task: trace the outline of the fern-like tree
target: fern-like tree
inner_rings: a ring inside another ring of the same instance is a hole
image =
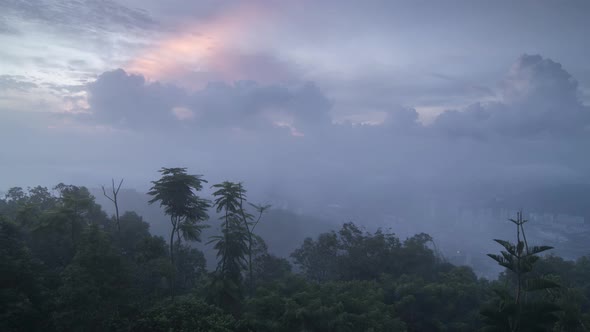
[[[247,239],[246,261],[249,274],[249,279],[250,291],[252,294],[254,285],[253,262],[253,249],[258,239],[254,231],[265,211],[269,209],[270,205],[265,206],[252,204],[247,201],[247,192],[242,183],[237,183],[227,181],[213,186],[216,190],[213,194],[215,198],[214,204],[218,213],[222,212],[223,228],[224,232],[222,236],[214,239],[220,246],[219,240],[229,240],[228,236],[235,235],[235,239],[239,239],[238,234],[242,235],[245,234]],[[255,209],[257,216],[251,214],[245,209],[245,205],[249,205]],[[221,264],[222,269],[228,263],[222,255]]]
[[[241,192],[239,186],[235,183],[226,181],[222,183],[214,185],[214,206],[217,212],[221,214],[220,218],[221,222],[221,235],[212,236],[209,243],[214,243],[214,247],[217,251],[217,256],[219,260],[212,286],[211,293],[214,302],[221,307],[238,316],[240,303],[242,298],[242,272],[247,266],[246,258],[248,253],[248,232],[242,223],[240,212],[240,204]]]
[[[257,241],[260,242],[259,237],[255,235],[254,231],[265,211],[269,209],[271,205],[257,205],[247,202],[246,190],[243,187],[242,183],[233,184],[233,196],[239,204],[238,212],[243,226],[246,229],[248,238],[248,268],[249,276],[248,280],[251,295],[253,293],[254,285],[253,260],[253,249]],[[253,214],[251,214],[246,211],[244,207],[246,203],[255,209],[257,214],[256,220]]]
[[[525,233],[524,224],[528,221],[522,218],[522,212],[518,212],[516,219],[509,219],[516,227],[516,244],[505,240],[493,239],[504,248],[500,255],[494,254],[487,254],[501,266],[505,268],[513,288],[512,293],[508,287],[501,289],[495,289],[494,292],[497,296],[493,303],[483,308],[481,313],[484,317],[484,331],[536,332],[551,331],[554,324],[558,318],[555,314],[560,308],[551,301],[554,297],[552,290],[560,286],[554,282],[542,277],[534,277],[530,275],[533,270],[534,265],[539,259],[538,254],[554,248],[549,246],[535,246],[529,247]]]
[[[259,238],[253,233],[263,214],[270,206],[258,206],[247,202],[246,191],[241,183],[225,182],[214,185],[215,192],[213,193],[216,210],[220,215],[222,234],[218,236],[211,237],[211,243],[215,243],[215,248],[218,253],[219,260],[214,287],[215,298],[218,304],[236,313],[242,297],[242,272],[247,269],[249,273],[250,294],[253,292],[253,249]],[[245,210],[245,204],[252,206],[258,214],[256,218]]]
[[[201,191],[204,183],[208,182],[202,178],[202,175],[191,175],[186,173],[186,168],[162,168],[158,171],[161,173],[161,178],[152,182],[153,185],[148,193],[153,198],[149,201],[150,205],[158,201],[165,212],[170,218],[172,229],[170,235],[170,240],[169,247],[171,260],[174,265],[175,249],[180,247],[182,239],[189,241],[200,241],[200,236],[201,230],[206,226],[201,223],[209,218],[207,212],[211,202],[198,196],[197,192]]]

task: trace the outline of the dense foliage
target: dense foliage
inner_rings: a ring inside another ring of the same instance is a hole
[[[0,202],[0,331],[451,331],[502,330],[505,322],[512,331],[539,330],[526,319],[531,317],[547,331],[587,331],[590,326],[590,260],[587,256],[571,262],[556,256],[538,256],[548,248],[529,246],[519,233],[515,244],[499,240],[505,253],[490,256],[507,268],[495,281],[477,278],[470,267],[450,265],[437,255],[428,234],[419,234],[403,240],[390,231],[369,232],[352,223],[345,223],[339,230],[323,233],[307,239],[286,259],[268,252],[264,239],[254,234],[257,222],[274,222],[261,217],[267,208],[249,204],[242,184],[227,182],[212,186],[215,192],[211,202],[196,195],[205,182],[200,176],[188,175],[183,168],[162,169],[162,178],[153,182],[150,194],[166,210],[171,226],[169,240],[151,235],[148,224],[133,211],[110,217],[98,206],[86,188],[60,184],[51,191],[46,188],[11,188]],[[199,239],[200,229],[208,224],[216,229],[216,235],[209,239],[209,249],[217,251],[218,263],[216,270],[207,272],[204,254],[190,245]],[[221,219],[208,221],[209,213]]]

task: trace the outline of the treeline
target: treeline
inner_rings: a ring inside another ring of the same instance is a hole
[[[148,223],[132,211],[108,217],[85,187],[59,184],[51,191],[46,188],[11,188],[0,202],[0,331],[478,331],[587,331],[590,326],[590,258],[583,257],[574,262],[555,256],[540,256],[551,247],[534,246],[527,239],[521,214],[514,221],[516,242],[497,240],[502,250],[499,255],[489,255],[507,270],[491,282],[477,277],[470,267],[449,264],[433,250],[432,239],[428,234],[418,234],[404,240],[387,231],[368,232],[353,223],[344,224],[341,229],[306,239],[287,259],[269,253],[263,239],[256,235],[257,224],[274,222],[264,218],[269,207],[249,203],[242,183],[225,182],[211,186],[214,192],[211,201],[198,195],[207,182],[200,176],[190,175],[182,168],[164,168],[150,190],[151,203],[161,205],[169,219],[171,235],[166,238],[150,235]],[[217,254],[217,268],[207,272],[204,253],[190,246],[197,241],[206,242]],[[211,238],[201,239],[201,229],[211,226],[218,230]],[[210,212],[220,216],[219,221],[208,218]]]

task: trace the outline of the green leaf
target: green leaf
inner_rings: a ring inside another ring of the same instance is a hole
[[[498,243],[504,247],[509,253],[515,256],[516,256],[515,247],[513,244],[507,241],[498,239],[494,239],[494,241]]]
[[[535,246],[531,248],[527,254],[527,256],[535,255],[536,254],[549,250],[553,249],[555,247],[549,246]]]
[[[526,290],[529,291],[543,290],[547,289],[558,288],[560,287],[560,285],[550,280],[542,278],[531,278],[526,281]]]

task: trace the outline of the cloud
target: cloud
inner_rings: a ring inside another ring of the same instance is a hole
[[[503,83],[503,91],[504,99],[507,103],[516,104],[528,104],[532,103],[543,104],[548,104],[552,107],[567,107],[578,104],[578,82],[558,63],[550,59],[545,59],[539,55],[525,55],[520,57],[512,67],[509,72]]]
[[[159,23],[142,10],[132,9],[112,0],[103,1],[97,0],[82,1],[72,0],[26,0],[20,1],[8,0],[2,1],[0,17],[0,37],[2,44],[0,55],[2,59],[0,75],[20,75],[24,73],[38,84],[65,85],[84,84],[90,77],[94,78],[100,73],[126,61],[132,53],[144,46],[148,39],[160,34]],[[45,94],[52,93],[46,90]]]
[[[174,24],[173,30],[154,38],[150,44],[139,52],[127,63],[123,67],[127,72],[144,75],[147,79],[169,82],[191,89],[200,89],[212,81],[220,81],[231,82],[243,80],[254,80],[260,83],[275,83],[299,79],[302,74],[300,68],[278,54],[275,49],[269,48],[266,30],[261,24],[273,19],[268,7],[256,2],[242,3],[218,2],[216,11],[210,8],[213,4],[197,3],[196,8],[206,7],[207,16],[200,12],[198,21],[193,19]]]
[[[521,57],[502,81],[501,99],[495,102],[483,102],[443,113],[430,125],[421,124],[416,108],[398,106],[384,107],[379,122],[334,122],[333,102],[315,83],[265,84],[253,81],[217,82],[195,90],[149,80],[120,69],[103,73],[85,87],[87,105],[77,114],[64,114],[52,120],[51,127],[27,136],[33,141],[38,139],[55,148],[50,159],[71,158],[74,149],[81,160],[76,167],[90,169],[98,157],[91,151],[110,151],[109,155],[116,153],[120,161],[109,166],[121,173],[143,168],[156,169],[162,165],[184,165],[221,180],[225,176],[246,181],[262,191],[267,187],[283,187],[294,196],[322,200],[328,186],[336,192],[330,199],[336,201],[341,197],[352,197],[399,190],[412,186],[454,186],[484,184],[493,186],[518,180],[524,183],[556,181],[582,181],[590,163],[585,153],[590,137],[583,129],[587,107],[575,99],[570,80],[555,63],[542,58],[536,61]],[[565,106],[542,113],[537,106],[551,105],[547,99]],[[555,94],[535,92],[535,87],[556,85]],[[515,90],[524,81],[529,88],[505,98],[505,91]],[[85,147],[72,147],[64,151],[60,142],[83,142]],[[554,117],[569,113],[576,117],[566,117],[567,131]],[[72,100],[72,105],[83,105],[81,99]],[[99,163],[107,163],[108,157]]]
[[[120,69],[102,74],[96,80],[88,85],[88,102],[90,115],[81,115],[80,118],[103,124],[119,127],[146,130],[161,130],[170,129],[177,120],[173,112],[174,107],[180,107],[187,97],[183,90],[173,86],[146,82],[142,76],[136,75],[129,75]]]
[[[27,91],[38,86],[34,83],[26,79],[27,78],[22,76],[8,75],[0,75],[0,91],[5,90],[10,90]]]
[[[482,138],[492,136],[506,135],[521,137],[536,137],[547,135],[560,137],[572,135],[579,135],[587,132],[590,124],[590,108],[582,103],[579,98],[578,83],[560,64],[537,55],[523,55],[513,65],[502,83],[502,99],[497,102],[473,104],[461,111],[447,111],[441,114],[435,121],[433,127],[455,136],[470,136]]]
[[[54,27],[63,28],[70,30],[83,30],[96,32],[96,30],[111,31],[122,29],[145,29],[153,27],[157,23],[146,13],[137,9],[132,9],[121,5],[111,0],[100,1],[96,0],[85,1],[67,0],[23,0],[19,1],[9,0],[3,3],[3,14],[8,16],[13,17],[30,22],[34,22],[54,28]]]
[[[88,104],[93,120],[103,124],[139,129],[144,128],[161,128],[166,129],[183,126],[197,128],[236,128],[263,132],[276,127],[288,128],[292,133],[305,134],[320,132],[323,137],[330,136],[332,131],[338,132],[332,111],[333,103],[318,86],[312,83],[272,84],[263,84],[253,81],[238,81],[231,84],[222,82],[210,83],[203,88],[195,90],[182,88],[174,85],[147,81],[142,75],[129,74],[120,69],[100,75],[96,81],[88,85]],[[370,128],[383,127],[398,134],[409,133],[430,136],[445,135],[483,139],[505,136],[525,138],[543,137],[547,135],[561,137],[585,134],[590,123],[589,108],[580,101],[577,82],[560,64],[537,55],[523,55],[514,63],[501,83],[500,98],[495,101],[474,103],[462,109],[443,111],[430,126],[420,123],[418,114],[413,107],[381,106],[382,120],[364,129],[365,133]]]
[[[88,104],[90,113],[79,116],[82,120],[137,130],[168,130],[189,124],[193,128],[239,128],[245,130],[265,130],[278,127],[286,127],[295,132],[300,133],[322,127],[330,124],[330,103],[314,83],[306,83],[291,85],[265,85],[250,81],[239,81],[232,84],[222,83],[211,83],[204,88],[193,92],[171,85],[145,81],[144,76],[129,74],[121,69],[101,74],[96,80],[88,85]]]
[[[395,215],[396,232],[405,226],[397,220],[407,211],[406,224],[415,225],[430,209],[432,200],[442,199],[441,206],[471,206],[489,197],[545,184],[590,183],[588,94],[587,61],[588,1],[565,5],[552,1],[486,4],[463,1],[461,7],[440,3],[338,0],[316,1],[162,0],[0,0],[0,59],[0,167],[5,175],[0,186],[69,183],[96,186],[113,177],[123,177],[129,186],[145,190],[161,166],[186,166],[194,173],[205,174],[210,183],[226,180],[245,181],[254,202],[281,196],[324,214],[329,203],[341,206],[343,217],[371,222],[386,220],[381,214]],[[457,215],[450,212],[435,222],[443,228]],[[551,55],[554,60],[531,54],[514,59],[520,52]]]
[[[0,35],[4,34],[7,35],[17,35],[19,32],[6,18],[0,17]]]

